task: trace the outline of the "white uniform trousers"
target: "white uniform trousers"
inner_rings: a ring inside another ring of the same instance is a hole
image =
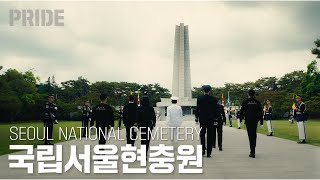
[[[301,140],[305,140],[306,138],[305,123],[304,121],[300,121],[298,122],[297,123],[298,128],[299,138]]]
[[[241,123],[239,118],[237,119],[238,127],[239,128],[241,128]]]
[[[272,121],[273,120],[268,120],[266,121],[269,134],[273,132]]]
[[[177,127],[173,127],[175,128],[171,128],[169,129],[170,133],[170,138],[171,142],[177,143],[178,141],[178,131]]]

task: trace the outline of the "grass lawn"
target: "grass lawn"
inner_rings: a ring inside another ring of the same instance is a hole
[[[297,141],[298,141],[298,130],[296,122],[292,124],[287,120],[274,120],[272,121],[274,133],[273,134],[274,136],[290,140]],[[306,122],[307,143],[310,144],[317,146],[320,146],[320,120],[311,119]],[[266,134],[268,133],[267,129],[267,125],[265,121],[264,122],[264,127],[262,128],[258,127],[258,133]],[[237,121],[233,119],[233,127],[237,128]],[[245,126],[242,122],[242,129],[245,129]],[[228,119],[227,121],[227,125],[229,125]]]
[[[28,127],[32,126],[36,128],[39,127],[39,138],[43,138],[43,122],[21,122],[19,123],[4,123],[0,124],[0,134],[1,140],[0,151],[0,155],[7,154],[15,151],[9,150],[9,145],[38,145],[43,144],[43,141],[39,140],[10,140],[10,135],[14,134],[10,133],[10,129],[12,126],[21,127]],[[69,131],[71,127],[78,127],[82,125],[82,121],[59,121],[59,124],[55,124],[53,130],[53,139],[54,139],[53,143],[64,141],[64,138],[61,139],[63,140],[59,140],[59,136],[58,131],[59,131],[59,127],[62,127],[63,130],[67,126]],[[77,129],[76,131],[77,137],[80,137],[79,131]],[[118,122],[116,120],[115,122],[115,128],[119,127],[118,126]],[[31,132],[33,134],[34,130],[30,130],[30,134]],[[23,137],[27,139],[25,134]],[[26,129],[22,130],[26,132]],[[33,138],[33,135],[32,136],[29,138]]]

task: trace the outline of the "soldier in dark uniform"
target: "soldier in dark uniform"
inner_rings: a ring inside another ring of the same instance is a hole
[[[207,85],[206,85],[202,87],[204,94],[200,96],[197,98],[196,117],[196,122],[200,121],[200,128],[201,126],[200,134],[202,149],[202,154],[205,155],[206,148],[207,150],[207,157],[211,157],[213,139],[214,135],[213,136],[214,131],[213,127],[215,123],[218,123],[219,112],[220,112],[218,104],[218,100],[217,98],[210,95],[209,94],[211,90],[211,86]],[[206,147],[205,139],[207,133],[207,145]]]
[[[51,143],[53,132],[53,124],[56,123],[57,123],[57,117],[56,119],[58,107],[54,104],[54,95],[49,95],[48,98],[48,102],[46,102],[45,107],[45,116],[44,120],[45,136],[44,144],[47,145],[54,145]]]
[[[100,104],[99,104],[93,108],[92,113],[92,119],[96,120],[96,125],[98,133],[99,144],[105,144],[107,139],[106,139],[110,128],[113,127],[114,127],[114,116],[112,107],[107,104],[107,95],[105,94],[101,94],[100,97]],[[107,127],[107,132],[106,130]]]
[[[137,105],[135,102],[135,97],[132,95],[130,95],[129,98],[129,103],[123,107],[123,122],[126,128],[126,134],[127,144],[131,144],[133,147],[134,145],[137,133],[136,132],[136,128],[134,127],[137,127],[136,114],[138,106]]]
[[[306,116],[305,114],[306,106],[302,101],[302,97],[299,95],[297,95],[296,98],[296,102],[294,111],[296,122],[297,120],[298,131],[299,135],[299,139],[298,143],[301,144],[305,144],[306,142],[306,133],[305,126]]]
[[[233,127],[232,122],[232,116],[231,107],[230,110],[227,111],[229,122],[230,126],[229,124],[229,127]]]
[[[141,107],[140,105],[137,109],[136,120],[138,124],[138,126],[140,130],[141,141],[141,145],[146,145],[146,151],[148,152],[150,141],[151,135],[150,137],[150,132],[152,131],[156,124],[156,117],[155,113],[154,108],[150,106],[149,98],[146,96],[142,98]]]
[[[82,122],[83,132],[82,137],[87,137],[88,127],[89,123],[91,120],[91,114],[92,112],[89,101],[86,101],[83,107],[82,108]]]
[[[263,126],[263,110],[261,104],[255,97],[255,91],[251,89],[248,91],[249,98],[242,103],[242,106],[240,112],[240,120],[242,121],[244,117],[246,126],[250,144],[250,153],[249,157],[254,158],[255,158],[255,153],[257,134],[257,125],[260,120],[260,125]]]
[[[213,136],[213,148],[217,147],[216,146],[216,134],[218,134],[218,143],[219,151],[222,151],[222,141],[223,125],[227,124],[226,123],[226,118],[224,108],[224,106],[219,104],[218,107],[219,105],[219,111],[220,109],[219,113],[220,115],[218,117],[218,122],[216,123],[214,123],[213,130],[214,131]]]
[[[92,117],[92,109],[93,105],[91,103],[90,105],[90,118],[89,119],[90,123],[90,127],[93,127],[94,125],[94,119]]]

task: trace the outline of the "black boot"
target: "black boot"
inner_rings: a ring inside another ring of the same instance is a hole
[[[301,140],[297,143],[300,144],[306,144],[306,140]]]
[[[254,158],[255,158],[255,154],[254,153],[250,153],[249,156],[249,157]]]
[[[273,136],[273,135],[272,131],[271,133],[266,136]]]

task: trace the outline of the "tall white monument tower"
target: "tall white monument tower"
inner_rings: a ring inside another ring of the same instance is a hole
[[[180,25],[176,25],[175,30],[174,58],[173,65],[172,93],[172,96],[178,97],[178,105],[182,106],[183,111],[184,115],[193,115],[193,110],[196,105],[196,99],[192,99],[191,88],[191,83],[190,60],[189,37],[188,25],[187,27],[181,22]],[[162,118],[165,117],[166,106],[167,107],[171,105],[171,100],[168,98],[161,98],[161,102],[157,102],[157,110],[159,111]]]
[[[183,22],[179,25],[176,25],[175,30],[175,36],[174,53],[173,72],[172,91],[172,95],[181,98],[186,98],[190,99],[192,98],[191,93],[191,85],[190,64],[190,60],[189,39],[188,26],[184,26]]]

